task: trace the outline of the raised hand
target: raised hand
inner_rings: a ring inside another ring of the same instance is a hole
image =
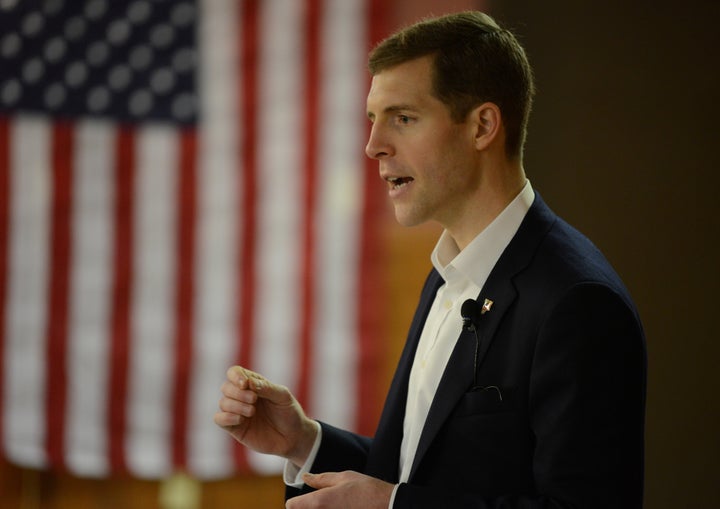
[[[302,466],[311,450],[319,429],[319,424],[307,417],[298,402],[286,387],[272,383],[261,375],[240,366],[234,366],[227,370],[227,379],[222,386],[221,391],[223,395],[219,403],[220,410],[214,415],[214,422],[227,431],[240,443],[258,452],[280,456],[288,459],[298,466]]]

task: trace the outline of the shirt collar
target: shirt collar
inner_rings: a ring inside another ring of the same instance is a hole
[[[443,231],[431,255],[432,264],[446,282],[450,283],[458,279],[463,279],[474,283],[477,287],[482,288],[490,272],[505,249],[517,231],[533,201],[535,193],[528,179],[522,190],[496,218],[461,251],[447,230]]]

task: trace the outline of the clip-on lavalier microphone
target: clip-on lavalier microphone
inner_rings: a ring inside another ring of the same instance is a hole
[[[464,301],[461,307],[461,315],[463,322],[463,330],[474,332],[475,342],[474,362],[473,385],[472,391],[478,388],[477,379],[477,367],[479,355],[480,343],[480,339],[478,330],[478,326],[481,314],[481,309],[479,303],[473,299],[469,299]]]
[[[481,343],[479,335],[478,326],[480,321],[480,317],[491,309],[493,301],[486,298],[482,307],[475,299],[469,299],[464,301],[461,307],[461,315],[463,322],[463,330],[472,331],[476,342],[475,346],[473,370],[473,386],[470,391],[482,390],[485,391],[491,389],[497,390],[500,401],[503,401],[502,393],[496,385],[485,387],[478,385],[477,378],[480,345]]]

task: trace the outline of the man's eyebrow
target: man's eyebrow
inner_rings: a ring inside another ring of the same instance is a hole
[[[388,114],[396,113],[401,111],[414,112],[420,111],[417,108],[409,104],[400,104],[396,105],[392,105],[387,107],[383,109],[383,113]],[[370,120],[374,119],[376,115],[372,111],[368,111],[367,115]]]

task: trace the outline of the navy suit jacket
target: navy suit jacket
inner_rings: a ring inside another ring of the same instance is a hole
[[[643,329],[629,294],[610,264],[588,239],[556,216],[537,195],[521,226],[492,271],[477,300],[491,299],[494,306],[477,321],[480,345],[476,376],[474,372],[475,335],[466,330],[460,335],[444,373],[428,415],[408,482],[399,485],[394,508],[570,508],[640,508],[642,504],[646,353]],[[355,470],[394,483],[398,483],[399,457],[410,371],[420,334],[436,292],[444,282],[434,269],[427,278],[374,438],[363,437],[322,423],[323,439],[312,472]],[[288,487],[288,498],[303,492]],[[475,378],[484,389],[472,390]]]

